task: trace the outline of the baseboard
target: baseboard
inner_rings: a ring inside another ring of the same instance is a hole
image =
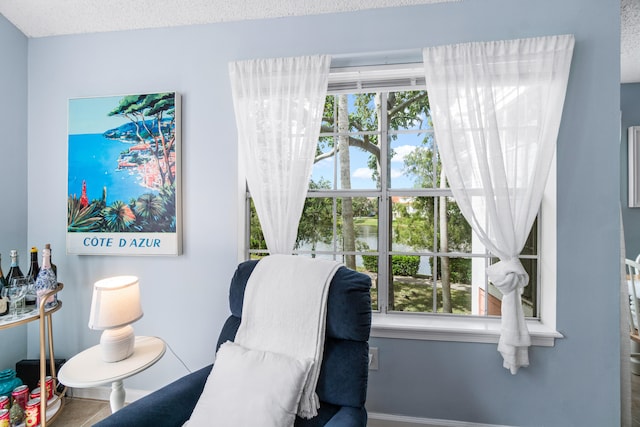
[[[367,427],[509,427],[492,424],[475,423],[460,421],[436,419],[414,417],[390,414],[368,412],[368,418]]]
[[[72,397],[110,401],[111,387],[104,387],[80,388],[72,388],[68,389],[67,394]],[[125,388],[125,403],[131,403],[149,394],[151,391]]]

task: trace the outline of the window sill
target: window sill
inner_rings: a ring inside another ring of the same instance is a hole
[[[481,318],[475,317],[471,318],[452,316],[439,316],[395,314],[388,314],[384,315],[374,313],[372,318],[371,337],[405,339],[484,343],[498,343],[501,327],[499,318]],[[553,347],[556,339],[563,338],[562,334],[538,320],[531,319],[526,322],[531,338],[531,344],[535,346],[544,346]]]

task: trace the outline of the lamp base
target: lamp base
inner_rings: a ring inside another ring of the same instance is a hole
[[[117,362],[127,358],[133,354],[135,338],[133,327],[129,325],[123,326],[125,327],[104,330],[101,336],[100,343],[102,358],[104,362]]]

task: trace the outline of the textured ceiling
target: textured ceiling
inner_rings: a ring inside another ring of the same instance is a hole
[[[0,0],[0,12],[26,35],[30,37],[43,37],[56,35],[166,27],[291,16],[309,15],[386,7],[445,2],[454,0]]]
[[[458,0],[0,0],[0,13],[29,37],[44,37],[58,35],[154,28],[280,17],[318,14],[442,2]],[[621,0],[622,21],[621,40],[621,83],[640,82],[640,0]]]

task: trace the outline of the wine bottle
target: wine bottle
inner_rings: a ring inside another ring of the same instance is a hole
[[[0,316],[3,316],[9,313],[9,302],[7,298],[5,298],[1,297],[3,288],[7,287],[7,283],[3,274],[1,264],[1,257],[0,260]]]
[[[19,266],[18,255],[18,251],[14,249],[10,251],[11,261],[10,268],[5,278],[8,285],[11,285],[12,278],[25,277],[21,270]],[[24,309],[24,298],[17,303],[16,308],[17,311],[20,312]]]
[[[50,259],[50,250],[45,247],[42,252],[43,258],[42,264],[36,280],[35,287],[38,307],[40,307],[44,293],[57,289],[57,282],[56,277],[52,269]],[[57,294],[51,295],[53,296],[48,297],[45,303],[45,309],[54,308],[57,304]]]
[[[49,249],[50,253],[51,267],[57,279],[57,268],[56,264],[53,263],[52,258],[52,254],[50,242],[44,245],[46,249]]]
[[[36,247],[32,247],[30,251],[30,265],[29,270],[27,276],[29,280],[30,284],[29,289],[25,297],[25,305],[36,305],[36,295],[33,286],[35,283],[40,268],[38,264],[38,251]]]
[[[15,249],[10,251],[11,262],[9,270],[5,278],[7,284],[11,284],[11,279],[15,277],[25,277],[19,266],[18,253]]]

